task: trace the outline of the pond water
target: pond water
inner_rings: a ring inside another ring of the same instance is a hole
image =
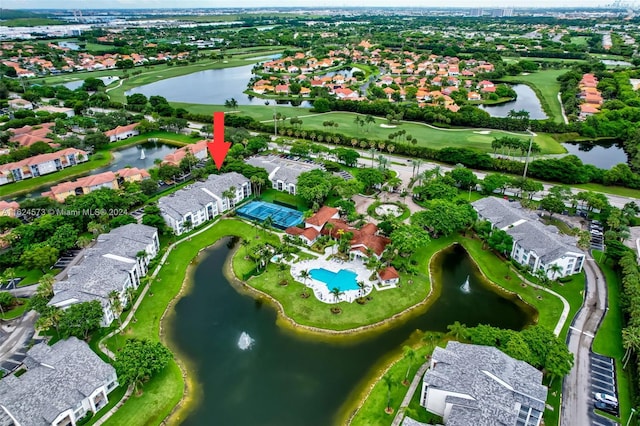
[[[170,101],[188,103],[223,105],[227,99],[235,98],[239,105],[265,105],[265,99],[249,96],[243,93],[247,88],[247,83],[253,77],[252,70],[255,64],[244,66],[203,71],[157,81],[149,84],[137,87],[125,92],[127,96],[136,93],[141,93],[148,97],[154,95],[162,96]],[[310,102],[302,101],[298,106],[307,107],[311,106]],[[280,101],[277,105],[290,106],[290,101]],[[271,100],[271,105],[276,101]]]
[[[623,163],[627,163],[628,159],[626,154],[623,149],[621,143],[617,142],[604,143],[602,142],[596,143],[588,142],[583,143],[564,143],[562,144],[570,154],[576,155],[585,164],[591,164],[602,169],[609,169],[618,164]]]
[[[113,161],[107,166],[92,170],[88,175],[93,175],[107,171],[116,171],[128,166],[140,168],[148,169],[154,166],[154,160],[163,158],[177,149],[178,147],[158,142],[147,142],[125,148],[117,151],[113,151]],[[19,202],[29,198],[40,197],[42,192],[50,191],[52,185],[46,185],[30,193],[21,195],[14,200]],[[145,159],[140,159],[142,149],[145,154]]]
[[[436,261],[438,278],[443,283],[440,297],[427,311],[395,327],[365,338],[344,337],[339,343],[328,343],[307,336],[303,337],[277,326],[275,310],[249,296],[240,294],[227,280],[221,272],[234,240],[228,238],[204,252],[195,270],[192,288],[176,305],[174,314],[168,321],[167,327],[171,343],[189,360],[193,376],[202,387],[202,399],[181,424],[189,426],[219,424],[250,425],[330,425],[350,394],[371,368],[387,354],[400,347],[416,329],[445,331],[447,325],[457,320],[470,326],[485,323],[506,328],[519,329],[532,322],[533,310],[517,300],[500,295],[484,284],[476,267],[463,248],[455,246],[445,250]],[[240,346],[243,339],[251,342],[251,348],[243,350]],[[468,292],[462,287],[468,278],[469,284]],[[403,291],[399,288],[387,291]]]
[[[517,93],[517,98],[516,100],[496,105],[480,105],[479,107],[487,112],[494,117],[507,117],[510,110],[514,110],[516,111],[523,110],[528,111],[531,119],[546,119],[547,116],[543,110],[541,104],[534,91],[529,86],[522,84],[515,84],[510,87]]]

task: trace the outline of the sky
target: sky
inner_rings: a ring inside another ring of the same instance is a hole
[[[127,8],[180,8],[213,7],[265,7],[269,6],[292,7],[341,7],[346,6],[369,7],[443,7],[481,7],[485,8],[494,7],[530,7],[534,5],[539,8],[560,7],[599,7],[613,2],[613,0],[539,0],[534,3],[523,0],[486,0],[479,2],[475,0],[450,0],[444,3],[436,0],[396,0],[392,2],[388,0],[246,0],[242,2],[235,0],[0,0],[0,8],[13,9],[36,9],[40,8],[55,9],[84,9],[97,8],[104,9]]]

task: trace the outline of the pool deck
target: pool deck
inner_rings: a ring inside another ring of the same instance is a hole
[[[377,279],[371,280],[368,278],[372,275],[372,271],[367,268],[361,260],[356,260],[346,261],[335,258],[329,259],[332,249],[328,247],[324,257],[320,257],[316,259],[299,261],[287,262],[291,267],[291,275],[298,281],[304,284],[312,290],[316,298],[321,301],[330,304],[344,302],[352,302],[359,298],[370,294],[374,287],[379,290],[385,289],[390,287],[379,287],[379,283]],[[336,273],[341,270],[350,270],[356,273],[356,281],[363,281],[365,284],[365,289],[349,290],[344,291],[337,300],[325,283],[310,277],[305,280],[301,277],[301,271],[306,270],[318,269],[323,268],[329,271]]]

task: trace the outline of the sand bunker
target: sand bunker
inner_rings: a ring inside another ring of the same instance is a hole
[[[474,131],[473,133],[477,134],[486,135],[490,134],[491,132],[492,131],[484,130],[482,131]]]
[[[398,127],[396,125],[380,124],[380,127],[383,128],[394,128]]]

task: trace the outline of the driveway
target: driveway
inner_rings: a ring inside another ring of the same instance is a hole
[[[586,276],[586,293],[583,305],[577,314],[568,332],[567,341],[569,349],[575,356],[574,366],[563,382],[561,424],[563,426],[586,425],[597,424],[602,418],[593,414],[593,402],[592,383],[596,381],[592,376],[592,355],[591,348],[594,337],[599,327],[607,306],[606,282],[603,274],[593,259],[588,257],[584,268]],[[601,424],[612,424],[603,419]]]

